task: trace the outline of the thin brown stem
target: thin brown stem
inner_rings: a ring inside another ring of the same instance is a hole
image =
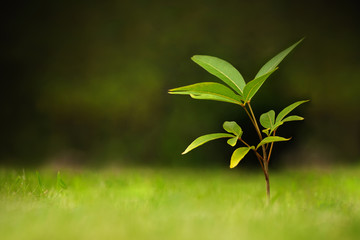
[[[256,150],[254,150],[257,157],[263,170],[265,177],[266,183],[267,203],[269,203],[270,199],[270,184],[269,180],[268,161],[267,154],[265,145],[262,145],[262,149],[263,155],[262,157],[258,154]],[[251,106],[249,101],[248,104],[250,112],[246,111],[253,124],[258,135],[261,142],[263,139],[262,135],[261,133],[255,116]],[[246,110],[245,106],[244,109]]]
[[[260,131],[259,127],[257,123],[257,121],[251,106],[250,101],[248,104],[251,114],[253,118],[254,124],[254,126],[258,134],[260,141],[264,140],[263,139],[263,138]],[[262,145],[263,157],[263,164],[266,172],[268,172],[267,162],[266,149],[264,145]]]
[[[270,149],[267,160],[267,163],[269,163],[272,151],[273,147],[273,142],[270,147]]]
[[[269,176],[268,172],[266,173],[265,174],[266,186],[267,200],[267,204],[271,203],[270,202],[270,185]]]
[[[267,163],[269,163],[272,151],[274,143],[275,142],[272,142],[270,148],[267,160]],[[275,135],[276,129],[273,134],[274,137]]]
[[[264,173],[265,175],[266,173],[266,172],[262,162],[262,158],[260,154],[255,151],[257,150],[253,150],[261,166]]]
[[[250,148],[250,145],[243,140],[243,139],[239,137],[238,139],[245,145]]]
[[[258,159],[261,166],[265,174],[265,170],[263,162],[264,162],[263,157],[254,149],[252,149]]]
[[[258,125],[257,122],[256,118],[252,109],[250,102],[248,104],[249,108],[253,121],[253,123],[259,137],[260,141],[263,139]]]
[[[243,108],[247,114],[251,121],[254,126],[255,126],[254,120],[253,119],[246,107],[246,105],[242,105]]]
[[[252,149],[254,152],[259,161],[260,164],[265,174],[265,172],[263,164],[263,159],[261,155],[254,149]],[[238,138],[243,144],[250,148],[252,147],[241,138]]]
[[[238,138],[243,144],[250,148],[252,147],[241,138]],[[259,158],[260,157],[261,160],[263,160],[262,156],[254,149],[252,149],[256,154]]]

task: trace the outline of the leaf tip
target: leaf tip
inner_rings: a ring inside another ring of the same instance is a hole
[[[307,38],[306,37],[306,36],[303,37],[297,42],[300,43]]]
[[[235,164],[231,162],[229,168],[230,166],[230,170],[231,169],[235,168],[238,164],[239,162]]]
[[[181,154],[181,155],[185,155],[186,154],[190,151],[192,150],[188,148],[190,147],[187,147]]]
[[[200,59],[198,58],[202,56],[200,55],[193,55],[191,58],[192,61],[196,62],[196,60]]]
[[[302,42],[306,37],[305,36],[303,37],[298,41],[291,46],[293,48],[294,48]]]
[[[175,91],[176,91],[177,88],[171,88],[173,89],[168,89],[168,93],[171,94]]]
[[[188,153],[187,148],[185,151],[180,154],[182,155],[186,155],[184,154]]]

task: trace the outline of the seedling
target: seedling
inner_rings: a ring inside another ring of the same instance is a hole
[[[229,145],[234,147],[239,143],[245,146],[236,148],[231,157],[230,164],[230,168],[235,168],[250,150],[255,154],[265,175],[266,185],[267,200],[270,201],[269,163],[273,148],[275,142],[287,141],[291,139],[282,137],[276,135],[278,128],[287,122],[303,120],[305,118],[295,115],[287,116],[289,113],[301,104],[309,100],[295,102],[282,110],[275,118],[275,111],[271,110],[260,115],[259,121],[263,129],[260,129],[257,119],[251,106],[252,99],[269,76],[275,72],[281,62],[303,39],[302,39],[281,52],[271,59],[259,70],[254,79],[246,83],[239,71],[229,63],[216,57],[201,55],[194,55],[191,59],[207,71],[224,82],[227,86],[214,82],[203,82],[190,85],[169,90],[170,94],[190,95],[193,99],[210,100],[220,101],[239,105],[244,109],[255,129],[260,142],[256,145],[249,145],[243,138],[243,129],[234,121],[228,121],[224,122],[223,127],[226,133],[218,133],[208,134],[197,138],[190,144],[182,154],[185,154],[205,143],[215,139],[226,138]]]

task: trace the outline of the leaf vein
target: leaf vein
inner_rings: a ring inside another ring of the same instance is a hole
[[[212,67],[213,68],[222,74],[228,79],[239,89],[242,94],[243,92],[239,86],[237,85],[235,81],[230,78],[230,77],[220,70],[214,66],[208,63],[202,61],[203,63],[204,64],[205,64]]]
[[[207,94],[213,95],[221,97],[234,101],[240,105],[242,105],[240,104],[242,103],[237,100],[233,98],[231,98],[225,95],[219,94],[213,92],[209,92],[205,91],[197,90],[197,92]],[[181,92],[180,90],[179,92]]]

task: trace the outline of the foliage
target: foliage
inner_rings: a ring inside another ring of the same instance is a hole
[[[221,138],[228,138],[227,143],[234,148],[239,140],[246,147],[239,147],[233,152],[230,163],[230,168],[236,167],[239,163],[247,154],[251,149],[255,154],[263,170],[267,185],[267,196],[270,197],[268,166],[272,151],[274,142],[287,141],[291,138],[276,136],[277,129],[286,122],[303,120],[304,118],[295,115],[285,118],[289,113],[301,104],[308,100],[295,102],[282,110],[275,118],[275,111],[271,110],[261,115],[259,120],[261,125],[264,129],[260,130],[257,119],[255,116],[250,103],[265,82],[278,68],[278,66],[282,61],[303,39],[302,39],[284,50],[271,59],[259,70],[254,79],[246,83],[239,71],[227,61],[212,56],[200,55],[194,55],[191,59],[207,71],[224,82],[227,86],[214,82],[207,82],[194,84],[168,90],[170,94],[189,95],[195,99],[220,101],[240,105],[248,115],[256,130],[260,141],[256,147],[249,144],[242,138],[242,128],[234,121],[225,121],[222,128],[229,133],[220,133],[208,134],[195,139],[183,153],[185,154],[197,147],[209,141]],[[262,154],[256,152],[261,146]],[[267,135],[264,138],[263,134]]]

